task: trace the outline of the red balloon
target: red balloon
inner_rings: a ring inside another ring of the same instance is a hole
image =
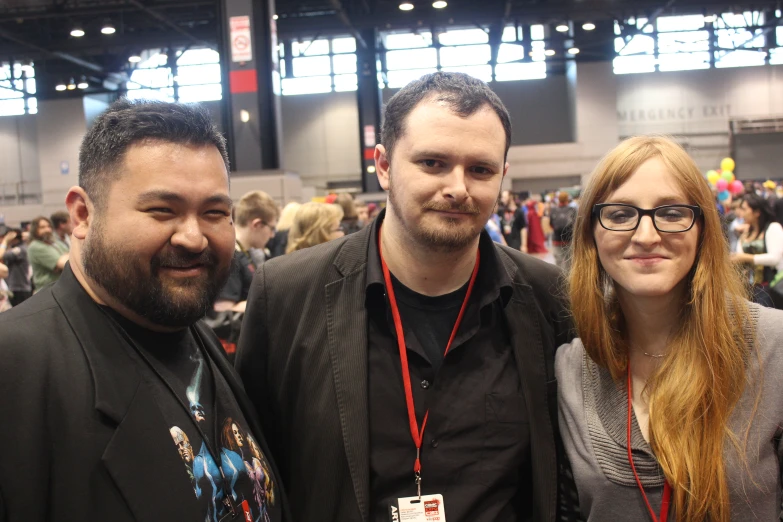
[[[744,191],[744,187],[741,181],[740,180],[736,180],[729,184],[729,189],[728,187],[729,192],[730,192],[735,195],[742,193]]]

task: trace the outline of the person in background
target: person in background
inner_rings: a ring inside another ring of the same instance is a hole
[[[10,297],[10,305],[15,306],[22,303],[32,295],[32,287],[30,277],[30,265],[27,252],[27,246],[23,243],[21,230],[17,229],[11,229],[3,238],[2,242],[0,242],[0,259],[8,268],[9,273],[6,279],[7,286],[12,294]]]
[[[570,257],[569,248],[571,243],[573,231],[573,227],[576,220],[577,210],[569,205],[570,199],[568,192],[562,191],[557,194],[557,204],[550,209],[550,225],[552,229],[552,245],[554,258],[557,266],[568,272],[570,264]]]
[[[50,220],[42,215],[32,220],[30,232],[31,241],[28,247],[28,257],[32,270],[35,293],[58,280],[69,258],[68,247],[56,238]]]
[[[644,522],[667,519],[682,522],[740,522],[778,520],[782,505],[780,432],[783,424],[783,313],[748,303],[744,284],[730,263],[720,220],[707,182],[690,156],[677,143],[661,137],[637,137],[624,141],[601,161],[586,187],[574,234],[569,293],[579,338],[556,350],[556,373],[559,390],[560,429],[575,477],[583,520],[599,522],[610,521]]]
[[[53,228],[56,239],[70,248],[70,243],[72,230],[72,226],[70,217],[67,211],[56,211],[49,217]]]
[[[747,273],[754,290],[753,301],[770,307],[774,305],[767,291],[777,272],[783,273],[783,226],[774,221],[774,217],[769,202],[762,197],[755,194],[746,194],[742,199],[740,213],[747,226],[738,239],[735,251],[731,256],[732,262],[747,266]]]
[[[373,202],[367,204],[369,214],[369,218],[372,222],[380,213],[383,209],[382,205],[378,203],[371,203]]]
[[[508,198],[500,216],[500,223],[502,227],[502,232],[507,246],[526,253],[528,243],[527,238],[528,234],[527,223],[523,210],[517,206],[517,203],[512,194]]]
[[[214,310],[218,312],[230,310],[236,312],[244,312],[245,304],[251,283],[258,266],[250,256],[250,249],[264,250],[270,240],[275,236],[279,210],[278,206],[269,195],[261,191],[252,191],[242,196],[234,210],[236,238],[231,270],[229,277],[214,305]]]
[[[506,245],[506,242],[502,232],[502,228],[500,216],[497,214],[499,206],[499,199],[492,213],[485,226],[485,229],[493,241],[501,244]]]
[[[777,186],[775,182],[770,180],[766,180],[762,185],[763,189],[762,197],[771,203],[777,200],[776,189]]]
[[[274,237],[268,242],[267,247],[270,253],[270,258],[278,257],[285,254],[288,242],[289,232],[294,220],[294,217],[301,204],[293,201],[285,205],[277,222],[277,230]]]
[[[347,235],[357,232],[363,228],[363,225],[359,222],[359,218],[353,197],[351,194],[344,192],[337,195],[335,203],[341,207],[343,211],[342,227],[346,235]]]
[[[368,205],[362,202],[358,202],[355,206],[356,206],[356,211],[358,218],[359,224],[362,228],[367,225],[368,225],[370,221]]]
[[[532,254],[544,254],[548,253],[545,244],[545,237],[542,223],[543,213],[543,203],[532,198],[526,202],[527,213],[526,215],[528,232],[527,235],[527,248],[526,252]]]
[[[345,236],[341,223],[343,216],[341,205],[313,202],[309,202],[300,206],[295,215],[294,222],[290,230],[287,251],[289,253],[304,249]]]

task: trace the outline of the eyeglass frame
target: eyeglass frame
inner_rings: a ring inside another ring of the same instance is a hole
[[[277,231],[276,226],[272,226],[267,222],[263,220],[262,219],[261,223],[269,228],[272,232],[272,233],[276,233]]]
[[[650,209],[643,209],[630,204],[618,203],[602,203],[593,205],[592,216],[598,219],[599,224],[606,230],[614,232],[629,232],[637,230],[644,216],[649,216],[655,229],[661,233],[682,233],[690,231],[693,227],[698,219],[703,215],[702,209],[697,205],[678,204],[664,205]],[[688,208],[694,213],[691,225],[687,228],[682,230],[671,231],[661,230],[657,225],[655,221],[655,214],[658,210],[667,208]],[[637,224],[632,228],[620,230],[608,228],[602,221],[601,214],[602,209],[611,206],[621,206],[635,209],[638,214]]]

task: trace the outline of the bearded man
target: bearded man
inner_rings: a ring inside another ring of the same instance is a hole
[[[556,296],[558,268],[493,242],[484,229],[500,193],[512,133],[507,109],[485,83],[463,74],[441,72],[422,77],[400,90],[386,105],[381,141],[374,151],[379,184],[388,192],[387,208],[373,223],[353,235],[266,262],[255,275],[238,349],[237,368],[267,430],[269,444],[290,495],[306,495],[310,502],[291,504],[298,522],[375,522],[395,520],[448,520],[452,522],[556,521],[561,453],[558,449],[556,391],[553,362],[555,348],[572,337],[563,304]]]
[[[211,308],[228,276],[234,249],[234,233],[225,142],[202,107],[169,103],[119,100],[97,118],[83,140],[80,153],[79,185],[70,189],[65,201],[73,227],[69,258],[58,281],[0,317],[0,350],[5,358],[0,370],[0,416],[14,420],[0,427],[0,520],[159,521],[254,520],[266,513],[272,521],[285,520],[284,497],[272,462],[272,486],[279,494],[276,506],[258,505],[251,488],[238,488],[225,477],[234,472],[216,435],[227,417],[258,440],[265,460],[269,454],[255,414],[213,333],[199,320]],[[210,488],[205,492],[192,477],[209,473]],[[189,406],[195,396],[203,407],[196,414]],[[193,468],[198,447],[201,469]]]

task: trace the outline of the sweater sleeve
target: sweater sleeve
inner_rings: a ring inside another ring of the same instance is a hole
[[[769,225],[765,234],[765,240],[767,253],[763,254],[758,254],[754,256],[754,264],[758,265],[776,267],[780,263],[783,258],[783,227],[778,223],[774,222]]]

